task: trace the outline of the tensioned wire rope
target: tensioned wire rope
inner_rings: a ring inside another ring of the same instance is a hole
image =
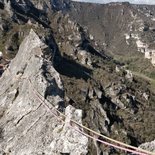
[[[119,141],[113,139],[99,133],[81,124],[80,124],[74,120],[71,119],[70,122],[75,124],[89,132],[99,137],[102,137],[104,139],[112,142],[116,144],[113,144],[109,142],[104,141],[94,137],[82,131],[77,129],[70,125],[70,127],[82,134],[84,135],[105,145],[111,146],[118,149],[128,152],[133,153],[139,155],[155,155],[155,153],[147,151],[143,149],[132,146]],[[64,123],[64,121],[62,117],[61,117],[62,115],[65,119],[66,117],[66,115],[65,115],[61,112],[53,105],[46,99],[44,99],[44,97],[34,88],[30,79],[28,79],[28,80],[31,85],[33,89],[35,94],[39,99],[52,114],[58,119]],[[53,109],[50,108],[47,104],[47,103],[53,106]],[[55,114],[56,111],[58,114]],[[59,114],[59,116],[57,115]]]

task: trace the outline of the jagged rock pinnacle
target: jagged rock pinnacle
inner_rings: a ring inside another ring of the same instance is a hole
[[[0,154],[19,155],[42,154],[49,155],[54,153],[51,148],[51,144],[54,140],[53,130],[59,125],[62,125],[61,121],[59,121],[51,114],[50,110],[45,107],[44,102],[47,102],[46,99],[47,97],[51,103],[47,103],[50,109],[54,106],[58,106],[59,102],[63,102],[63,88],[61,80],[59,75],[56,70],[45,60],[43,54],[47,47],[39,38],[37,34],[32,30],[31,30],[28,36],[24,40],[21,45],[18,53],[15,58],[11,61],[9,68],[5,72],[0,80],[1,85],[0,104]],[[86,147],[84,151],[86,152],[88,140],[83,136],[81,134],[77,133],[73,139],[79,138],[80,136],[85,138],[85,142],[84,143]],[[71,143],[73,151],[76,146],[76,150],[83,153],[83,150],[78,150],[77,147],[78,144]],[[42,97],[43,103],[36,94],[37,91]],[[58,155],[60,150],[56,150]],[[72,135],[73,131],[70,131]],[[46,62],[46,66],[44,63]],[[66,145],[64,142],[64,146]],[[62,134],[65,135],[66,133]]]

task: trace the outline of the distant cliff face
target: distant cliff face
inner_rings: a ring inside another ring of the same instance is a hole
[[[104,51],[108,53],[118,60],[122,60],[126,63],[130,62],[129,68],[135,71],[139,68],[142,70],[146,67],[142,64],[143,59],[147,65],[148,75],[149,71],[154,73],[154,72],[151,66],[149,66],[148,60],[145,60],[142,58],[151,59],[149,60],[154,66],[154,46],[155,38],[154,40],[155,32],[154,30],[155,26],[155,6],[137,5],[132,5],[128,3],[113,3],[102,5],[96,4],[82,3],[72,2],[70,9],[68,12],[72,18],[72,19],[76,21],[86,28],[93,37],[97,44],[101,46],[104,50]],[[133,55],[135,58],[134,60]],[[137,63],[134,62],[137,61]]]
[[[130,5],[129,3],[113,3],[105,5],[79,3],[63,0],[21,0],[19,1],[15,0],[5,1],[1,0],[0,3],[0,65],[0,80],[1,84],[0,105],[0,153],[10,153],[11,155],[32,154],[58,155],[63,154],[79,155],[84,154],[96,155],[105,154],[120,154],[124,153],[117,149],[105,146],[88,138],[71,128],[70,119],[74,119],[89,128],[110,137],[135,146],[154,140],[155,117],[154,108],[155,95],[154,86],[154,68],[152,64],[154,61],[153,57],[154,49],[154,18],[153,20],[154,7]],[[53,116],[50,109],[46,107],[45,102],[51,109],[55,109],[66,115],[66,120],[62,116],[63,123]],[[38,98],[34,92],[41,94]],[[43,104],[39,101],[43,99]]]

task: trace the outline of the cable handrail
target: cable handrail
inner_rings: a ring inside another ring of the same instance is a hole
[[[110,141],[117,144],[118,145],[113,144],[109,142],[106,142],[97,138],[95,138],[92,136],[79,130],[74,128],[76,130],[82,134],[92,139],[102,143],[106,145],[108,145],[118,149],[132,153],[136,153],[138,155],[155,155],[155,153],[139,148],[126,144],[117,140],[115,140],[99,133],[81,124],[80,124],[74,120],[72,119],[70,119],[70,123],[71,122],[88,131],[91,133],[103,138],[106,140]],[[55,117],[61,121],[63,122],[65,121],[61,118],[59,117],[62,116],[65,118],[66,118],[66,115],[61,112],[53,105],[46,99],[44,99],[44,97],[33,87],[33,89],[35,92],[35,94],[46,107],[49,111],[50,110]],[[52,111],[51,109],[46,103],[46,102],[52,105],[53,107]],[[60,116],[58,116],[58,115],[53,112],[53,108],[54,109]],[[31,86],[33,86],[32,83],[30,79],[27,80],[30,82]],[[71,127],[73,128],[72,125]],[[121,146],[118,146],[119,145]]]

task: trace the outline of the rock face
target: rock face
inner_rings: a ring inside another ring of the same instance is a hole
[[[48,104],[49,108],[52,108],[60,105],[58,104],[63,102],[63,88],[61,80],[59,75],[49,62],[44,58],[44,54],[48,51],[48,47],[42,42],[33,30],[31,30],[30,34],[26,37],[21,45],[18,53],[16,57],[11,62],[9,67],[2,76],[0,80],[1,84],[0,105],[0,154],[21,155],[31,155],[44,154],[49,155],[54,153],[52,149],[53,144],[56,140],[56,136],[55,133],[56,127],[63,126],[61,121],[57,120],[46,107],[44,103]],[[88,139],[79,133],[68,127],[66,132],[62,130],[61,134],[68,139],[72,138],[73,141],[71,145],[72,147],[71,149],[67,149],[67,153],[73,154],[73,150],[78,154],[82,153],[87,154],[87,147]],[[72,116],[78,115],[77,120],[81,122],[81,111],[77,111],[72,107],[66,109],[67,118],[65,119],[69,120]],[[60,150],[58,146],[61,143],[56,143],[55,148],[58,154],[62,153],[66,153],[64,149]],[[64,148],[69,147],[67,143],[63,143]],[[82,141],[83,145],[76,138],[85,140]],[[36,91],[41,95],[40,98],[36,95]],[[47,98],[52,104],[46,103]],[[83,149],[81,145],[85,147]],[[67,125],[63,125],[66,127]]]
[[[72,128],[70,124],[70,119],[77,120],[78,123],[82,124],[81,120],[82,116],[82,112],[81,110],[77,110],[71,106],[68,106],[65,113],[67,117],[67,118],[64,125],[60,125],[54,129],[53,133],[54,137],[54,139],[51,144],[51,149],[53,152],[53,154],[58,154],[58,152],[65,153],[67,153],[71,155],[79,155],[81,154],[86,155],[88,151],[87,152],[87,147],[88,141],[87,137],[86,137],[82,135],[77,131],[74,129],[77,128],[78,130],[78,127]]]
[[[152,152],[155,152],[155,139],[154,141],[146,143],[143,144],[139,146],[140,148],[145,149]]]

